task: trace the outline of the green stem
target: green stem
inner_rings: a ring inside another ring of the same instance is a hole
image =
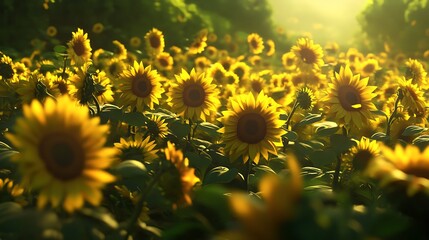
[[[341,161],[342,163],[341,155],[338,155],[337,157],[337,161],[335,170],[333,178],[332,187],[333,191],[337,190],[339,186],[339,175],[341,167]]]
[[[100,105],[97,98],[93,95],[95,94],[92,94],[92,98],[96,106],[97,111],[97,115],[99,115],[101,111]]]
[[[387,123],[386,131],[386,135],[389,136],[390,134],[390,132],[391,126],[394,121],[395,120],[398,107],[399,101],[402,99],[403,95],[401,90],[399,90],[398,93],[398,95],[395,101],[394,105],[394,109],[390,116],[389,117]]]
[[[193,124],[191,119],[189,119],[189,123],[190,131],[188,134],[188,140],[190,143],[193,135],[192,134],[192,128],[193,130],[192,126]]]
[[[68,56],[65,56],[64,59],[63,70],[61,75],[64,80],[66,80],[65,75],[66,68],[67,64],[66,65]]]
[[[150,182],[145,190],[142,194],[136,205],[135,211],[134,212],[126,229],[127,233],[124,239],[128,240],[134,230],[134,228],[137,222],[142,210],[143,209],[145,200],[147,196],[151,191],[155,185],[157,183],[163,172],[164,171],[160,171],[158,174],[153,177],[151,182]]]
[[[295,100],[295,101],[290,114],[289,115],[285,124],[286,128],[286,130],[289,130],[289,125],[293,115],[296,110],[298,106],[299,105],[297,100]]]
[[[246,175],[247,173],[246,179],[247,187],[247,191],[250,191],[250,174],[252,167],[251,168],[252,164],[253,159],[252,161],[252,159],[248,159],[247,166],[247,171]]]

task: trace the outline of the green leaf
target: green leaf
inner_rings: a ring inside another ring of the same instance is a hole
[[[385,141],[389,139],[389,135],[388,137],[385,133],[381,132],[377,132],[375,133],[371,136],[371,140],[372,139],[380,141]]]
[[[298,138],[298,134],[296,132],[292,131],[286,131],[288,132],[284,135],[283,136],[289,141],[296,141]]]
[[[118,224],[111,214],[106,210],[102,208],[84,208],[79,211],[82,215],[94,219],[102,223],[106,226],[110,228],[110,229],[114,229],[118,228],[119,225]]]
[[[186,136],[190,133],[190,128],[189,124],[184,123],[180,120],[176,120],[172,122],[169,125],[170,131],[171,129],[172,134],[176,135],[178,138],[182,138]]]
[[[186,152],[185,156],[189,159],[189,164],[190,166],[195,168],[203,175],[211,163],[211,157],[207,153],[203,154],[199,154],[195,152]]]
[[[123,114],[122,109],[115,105],[111,104],[106,104],[101,107],[101,111],[99,115],[101,120],[102,125],[103,124],[107,123],[108,120],[110,120],[114,122],[122,121]]]
[[[387,119],[388,118],[387,114],[383,111],[376,109],[378,110],[373,110],[370,112],[376,115],[385,117]]]
[[[138,177],[147,176],[147,170],[143,163],[140,162],[136,160],[125,160],[117,165],[113,170],[114,172],[115,173],[119,175],[123,178],[133,178]]]
[[[419,134],[428,130],[428,128],[424,128],[420,126],[412,125],[411,126],[407,126],[404,131],[403,130],[402,136],[414,136]]]
[[[412,143],[417,146],[422,150],[426,148],[428,145],[429,147],[429,135],[422,135],[418,136],[418,137],[414,139]]]
[[[67,51],[67,47],[63,45],[57,45],[54,47],[54,51],[57,53],[66,53]]]
[[[221,128],[216,125],[208,122],[203,122],[198,125],[197,130],[200,130],[208,134],[209,136],[214,137],[219,137],[220,135],[221,134],[217,131]]]
[[[40,70],[40,72],[44,73],[49,72],[51,72],[57,69],[56,68],[54,65],[50,64],[43,64],[45,65],[41,65]]]
[[[311,153],[310,154],[309,160],[317,167],[322,167],[333,164],[336,160],[337,158],[337,154],[335,151],[329,149],[322,151],[318,150]]]
[[[326,121],[322,122],[313,124],[316,128],[315,133],[317,136],[322,137],[329,136],[337,132],[339,128],[338,124],[334,122],[329,121]]]
[[[355,142],[342,134],[334,134],[330,136],[330,145],[333,150],[338,154],[346,153],[349,149],[355,145]]]
[[[218,166],[209,171],[209,173],[205,176],[204,183],[205,184],[213,184],[228,183],[232,181],[238,174],[238,170],[235,168],[230,169],[226,167],[222,166]]]
[[[149,120],[149,119],[140,112],[132,112],[128,113],[124,113],[122,118],[123,122],[128,124],[132,126],[145,126]]]
[[[299,125],[308,125],[319,121],[323,118],[322,114],[313,114],[311,113],[309,114],[303,119],[298,123],[296,124]]]

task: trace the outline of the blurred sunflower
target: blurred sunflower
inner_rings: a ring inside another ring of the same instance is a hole
[[[48,78],[48,82],[51,83],[52,87],[52,91],[54,96],[57,97],[63,95],[67,95],[71,93],[76,92],[75,86],[71,84],[66,80],[61,77],[63,76],[60,76],[56,75],[49,72],[45,76],[47,80]]]
[[[67,43],[68,47],[67,51],[71,61],[72,66],[74,64],[80,66],[87,62],[91,61],[91,54],[92,49],[90,45],[90,41],[88,38],[88,34],[84,33],[82,29],[78,28],[77,32],[73,32],[72,34],[73,36],[71,40]]]
[[[67,96],[63,96],[55,100],[48,98],[43,105],[35,99],[30,105],[23,105],[24,117],[17,120],[13,133],[7,133],[6,136],[20,153],[16,159],[22,178],[23,185],[40,192],[36,204],[42,209],[49,201],[54,208],[60,205],[68,212],[72,212],[83,207],[85,200],[94,205],[99,205],[102,199],[101,187],[115,180],[114,176],[103,170],[111,165],[116,151],[112,148],[104,148],[108,131],[108,125],[99,125],[100,118],[90,118],[87,108],[81,107]]]
[[[216,47],[212,46],[208,46],[205,51],[205,53],[208,58],[213,60],[217,58],[218,53],[218,49]]]
[[[360,72],[362,77],[369,77],[374,75],[376,71],[380,70],[380,67],[378,61],[375,59],[368,59],[361,63],[360,68]]]
[[[122,60],[126,59],[127,57],[127,50],[123,44],[117,40],[114,40],[113,42],[114,48],[115,46],[113,53],[114,51],[114,57],[119,59]]]
[[[203,72],[211,65],[211,62],[207,57],[203,56],[199,56],[201,57],[197,57],[194,62],[194,65],[198,73]]]
[[[140,46],[141,44],[141,39],[139,37],[136,36],[132,37],[129,41],[129,42],[131,46],[132,47],[136,48]]]
[[[56,36],[58,31],[57,32],[57,28],[54,26],[49,26],[46,31],[47,36],[52,37]]]
[[[313,40],[306,38],[301,38],[297,40],[296,45],[292,46],[291,51],[295,54],[297,61],[297,65],[301,70],[306,71],[314,69],[317,70],[324,64],[323,59],[323,51],[322,47],[318,44],[314,44]]]
[[[146,43],[147,51],[153,55],[156,55],[164,51],[165,43],[164,37],[163,33],[159,30],[155,28],[153,28],[147,33],[146,34],[144,38],[145,38]]]
[[[9,81],[13,81],[17,80],[15,78],[16,71],[14,67],[14,64],[12,60],[9,56],[3,55],[0,59],[0,81],[1,79],[4,81],[8,80]]]
[[[23,195],[24,191],[24,189],[21,185],[16,183],[12,180],[8,178],[2,179],[4,178],[0,178],[0,200],[1,202],[12,201],[20,203],[20,204],[25,206],[26,202]]]
[[[297,68],[296,64],[297,60],[296,59],[296,55],[292,52],[288,52],[282,55],[282,64],[287,71],[293,71]]]
[[[160,76],[156,70],[151,70],[151,66],[144,67],[142,62],[139,63],[135,60],[134,65],[131,69],[122,72],[119,77],[119,82],[118,89],[120,93],[119,101],[124,105],[134,107],[139,111],[143,111],[144,107],[147,107],[153,110],[154,104],[159,104],[159,99],[164,91],[160,82]]]
[[[351,170],[364,171],[370,163],[374,159],[380,155],[380,147],[377,141],[365,137],[361,137],[360,141],[356,141],[357,145],[353,146],[350,150],[350,152],[347,156],[345,160],[346,164]]]
[[[168,141],[167,146],[164,151],[166,159],[176,168],[169,171],[162,176],[160,181],[165,191],[167,196],[175,202],[173,207],[192,205],[192,200],[191,195],[194,185],[201,180],[195,176],[195,169],[189,167],[189,162],[188,158],[185,158],[181,150],[176,149],[175,145]],[[178,187],[175,186],[179,183]]]
[[[167,71],[172,70],[173,66],[173,58],[170,54],[166,52],[162,52],[156,56],[155,64],[160,70],[164,70]]]
[[[417,84],[413,84],[412,79],[406,80],[403,76],[403,78],[399,80],[399,88],[403,95],[401,102],[404,107],[409,113],[410,115],[414,115],[415,114],[418,116],[424,115],[426,111],[426,100],[423,93]]]
[[[406,68],[407,66],[405,74],[406,79],[412,79],[412,84],[415,84],[423,88],[427,88],[427,84],[426,77],[427,73],[424,68],[423,66],[418,60],[414,59],[409,59],[405,62]]]
[[[368,78],[360,79],[360,75],[354,75],[348,65],[341,67],[339,73],[336,73],[332,83],[329,83],[328,95],[323,99],[329,107],[329,112],[327,113],[339,121],[350,125],[351,128],[357,127],[359,129],[368,123],[368,120],[372,118],[371,111],[377,109],[372,100],[376,96],[373,92],[376,88],[375,86],[368,86]]]
[[[223,65],[218,62],[212,64],[208,70],[207,73],[208,76],[213,79],[216,83],[220,84],[222,83],[226,73],[226,71],[223,66]]]
[[[143,162],[151,162],[159,157],[157,155],[158,149],[157,151],[155,141],[151,141],[150,136],[147,136],[144,140],[142,134],[138,133],[133,137],[129,137],[128,139],[121,138],[119,143],[114,143],[114,145],[118,150],[118,156],[121,161],[128,160],[137,160]]]
[[[275,47],[275,42],[272,40],[270,39],[265,42],[265,51],[267,56],[269,56],[269,57],[274,55],[276,50]]]
[[[261,54],[264,49],[264,43],[262,37],[256,33],[252,33],[248,35],[247,40],[250,52],[253,54]]]
[[[104,25],[102,23],[98,22],[94,24],[92,28],[92,31],[97,34],[98,34],[102,33],[104,29]]]
[[[206,117],[217,111],[217,107],[221,104],[217,97],[218,93],[216,85],[212,83],[212,78],[205,75],[205,73],[197,74],[194,68],[191,71],[189,75],[183,68],[182,72],[176,76],[177,83],[171,84],[168,94],[169,98],[168,101],[174,112],[180,114],[185,118],[195,121],[200,120],[206,121]]]
[[[381,146],[381,153],[380,157],[372,161],[366,170],[366,174],[373,178],[380,180],[381,186],[395,186],[395,183],[405,183],[407,187],[407,195],[412,196],[421,191],[429,194],[429,150],[428,146],[422,153],[417,146],[409,144],[404,147],[398,144],[392,149],[386,146]]]
[[[223,116],[220,120],[224,126],[218,131],[223,133],[223,141],[226,145],[224,150],[226,155],[230,156],[232,160],[235,160],[242,155],[245,163],[249,160],[258,163],[261,155],[264,159],[268,159],[268,153],[277,154],[276,144],[281,142],[281,137],[285,132],[282,128],[285,121],[280,120],[279,113],[276,106],[270,104],[274,102],[262,92],[256,97],[251,93],[231,97],[229,103],[228,110],[223,112]]]
[[[13,67],[14,67],[16,74],[16,79],[20,80],[21,79],[28,79],[28,76],[29,78],[31,72],[29,68],[27,68],[27,67],[24,63],[20,62],[15,62]]]
[[[242,79],[247,79],[249,75],[250,70],[250,66],[249,66],[244,62],[240,61],[233,63],[230,69],[230,71],[231,71],[237,75],[240,81],[244,80]]]
[[[198,54],[204,51],[204,50],[207,46],[207,36],[205,35],[199,35],[201,36],[197,36],[189,47],[188,52],[188,54],[195,55],[193,54]]]
[[[109,78],[113,81],[116,82],[117,79],[121,73],[125,70],[127,66],[124,62],[124,61],[114,57],[112,58],[110,58],[105,65],[104,70],[108,77]]]
[[[30,103],[34,99],[38,99],[39,101],[43,101],[47,98],[53,97],[56,93],[55,89],[53,88],[53,84],[50,78],[47,78],[41,74],[36,71],[34,71],[30,76],[27,81],[21,81],[17,87],[16,91],[19,95],[19,96],[23,103]]]

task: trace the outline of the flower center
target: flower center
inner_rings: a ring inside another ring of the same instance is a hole
[[[339,101],[342,107],[347,111],[358,111],[360,110],[362,106],[360,106],[361,102],[361,98],[359,92],[355,87],[349,85],[345,85],[340,87],[339,86],[338,93]]]
[[[85,52],[86,49],[82,40],[79,40],[75,42],[73,46],[73,49],[77,56],[82,56]]]
[[[149,37],[150,47],[151,45],[151,47],[156,49],[160,47],[161,43],[160,38],[157,36],[155,35],[153,35]]]
[[[153,86],[151,82],[147,77],[147,75],[139,75],[141,76],[137,76],[133,79],[132,86],[132,90],[133,94],[139,97],[144,98],[150,95],[152,91]]]
[[[367,73],[373,73],[375,70],[375,65],[371,64],[366,64],[364,68],[363,69],[364,72]]]
[[[253,91],[257,93],[261,92],[263,87],[262,86],[261,82],[257,81],[252,81],[251,86]]]
[[[415,176],[424,178],[429,179],[429,167],[425,165],[421,164],[417,165],[413,165],[405,167],[405,169],[402,169],[402,171],[408,174],[413,175]]]
[[[159,58],[158,60],[159,64],[163,67],[168,67],[169,65],[169,63],[167,59],[165,58]]]
[[[0,63],[0,77],[1,75],[3,79],[8,79],[12,78],[14,73],[13,74],[13,69],[11,65],[6,63]]]
[[[266,135],[267,131],[267,125],[264,117],[257,113],[246,113],[239,118],[237,125],[237,136],[240,141],[250,144],[254,144],[258,143],[264,139]]]
[[[244,75],[244,71],[243,68],[239,68],[241,67],[234,69],[234,73],[241,79]]]
[[[250,42],[251,45],[253,49],[257,49],[259,45],[257,40],[253,38]]]
[[[73,179],[81,175],[83,170],[85,166],[85,154],[79,142],[75,141],[75,139],[68,134],[60,133],[56,133],[54,134],[50,134],[44,137],[41,142],[38,149],[40,158],[44,161],[45,166],[49,173],[53,175],[56,178],[65,181]]]
[[[357,170],[365,170],[368,165],[370,161],[374,156],[375,155],[368,150],[366,149],[361,149],[354,155],[352,165],[353,163],[353,167]]]
[[[183,100],[185,105],[191,107],[200,107],[205,101],[206,94],[204,89],[202,85],[197,83],[192,83],[192,84],[185,86],[183,93]]]
[[[314,51],[310,49],[306,48],[302,48],[304,49],[301,49],[300,54],[303,62],[309,64],[315,63],[317,58],[317,57]]]

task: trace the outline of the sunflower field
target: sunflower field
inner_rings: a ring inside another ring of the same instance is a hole
[[[267,0],[213,1],[179,0],[103,0],[25,0],[21,1],[3,0],[0,7],[0,240],[15,239],[135,239],[255,239],[429,239],[429,139],[428,124],[429,76],[429,25],[425,18],[429,12],[427,1],[370,1],[358,16],[363,31],[355,46],[340,46],[335,40],[322,45],[309,35],[295,36],[276,26],[270,17],[272,10]]]

